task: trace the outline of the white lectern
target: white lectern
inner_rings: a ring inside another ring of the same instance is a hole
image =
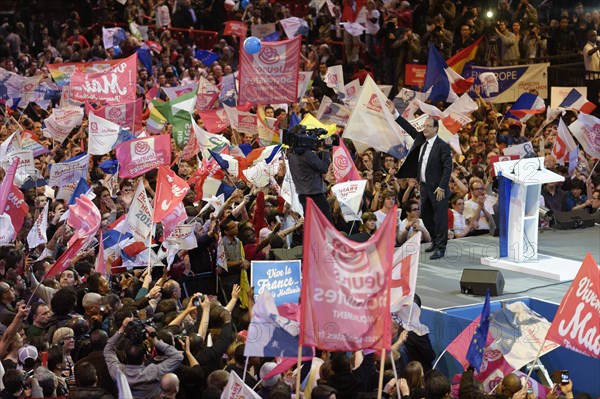
[[[513,182],[511,190],[508,220],[508,256],[503,258],[488,257],[481,259],[481,263],[494,267],[517,271],[562,281],[570,280],[575,277],[581,263],[559,258],[538,254],[539,202],[542,184],[564,181],[564,177],[546,169],[544,165],[544,157],[539,157],[499,162],[494,164],[496,174],[504,176]]]

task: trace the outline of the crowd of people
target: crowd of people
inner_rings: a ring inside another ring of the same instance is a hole
[[[0,353],[3,372],[0,398],[117,398],[123,375],[134,398],[219,398],[231,373],[236,373],[263,398],[291,398],[296,378],[290,372],[263,379],[276,365],[272,358],[250,358],[245,376],[244,344],[251,317],[253,296],[238,285],[251,261],[273,259],[273,249],[303,246],[304,218],[278,192],[287,171],[282,161],[270,185],[261,188],[230,175],[235,189],[219,210],[201,212],[207,202],[196,199],[193,186],[183,200],[188,220],[196,223],[197,248],[179,251],[169,267],[127,267],[126,256],[115,252],[106,258],[108,274],[95,271],[99,246],[78,253],[57,277],[45,278],[75,232],[62,217],[68,209],[68,199],[59,199],[57,186],[21,186],[27,212],[13,242],[0,246]],[[261,111],[284,130],[293,119],[316,113],[324,95],[338,101],[335,91],[324,82],[328,67],[343,64],[346,81],[371,75],[378,83],[392,85],[390,100],[402,89],[406,63],[426,63],[429,42],[447,59],[484,35],[475,63],[479,65],[515,65],[541,61],[584,60],[587,71],[600,73],[600,54],[596,37],[600,27],[600,10],[592,2],[503,0],[487,11],[476,1],[445,0],[413,1],[336,0],[316,3],[304,18],[309,27],[302,44],[301,71],[312,72],[312,87],[297,103],[287,105],[265,104]],[[420,144],[432,143],[428,151],[416,151],[405,160],[371,149],[358,153],[351,141],[345,140],[361,176],[367,181],[361,209],[361,223],[348,223],[330,187],[336,184],[328,148],[311,151],[313,174],[295,182],[301,198],[318,196],[335,227],[355,241],[367,241],[395,206],[402,209],[395,240],[398,247],[419,231],[434,260],[443,257],[447,240],[490,233],[496,228],[497,181],[491,163],[506,147],[530,142],[546,168],[565,176],[565,182],[544,184],[541,204],[554,212],[580,210],[591,213],[600,224],[600,178],[598,164],[581,149],[574,171],[552,155],[559,120],[546,124],[546,113],[535,114],[524,123],[502,116],[511,104],[493,104],[478,97],[478,108],[458,133],[460,153],[440,140],[436,148],[438,121],[428,118]],[[230,0],[197,1],[81,0],[65,20],[24,3],[0,24],[0,66],[4,71],[50,79],[48,64],[112,59],[133,54],[141,41],[129,34],[118,49],[104,49],[101,32],[89,28],[99,22],[134,22],[148,26],[148,40],[158,42],[163,50],[153,53],[152,73],[139,64],[137,93],[142,98],[154,87],[174,87],[197,81],[201,76],[216,85],[238,69],[240,38],[222,35],[226,20],[244,20],[248,25],[272,23],[291,16],[288,6],[271,1],[244,1],[232,8]],[[439,399],[451,397],[450,379],[431,367],[436,355],[427,336],[420,336],[394,321],[392,346],[397,379],[390,360],[385,360],[383,397],[397,397],[397,385],[402,397]],[[310,382],[302,392],[313,399],[375,397],[381,359],[375,352],[334,353],[317,350],[315,356],[322,364],[310,379],[310,361],[297,371]],[[46,135],[43,122],[61,102],[55,99],[45,108],[33,103],[11,108],[0,89],[0,142],[4,142],[16,131],[50,151],[34,158],[35,180],[48,180],[51,166],[86,152],[88,117],[59,146]],[[113,152],[91,158],[87,180],[95,195],[93,202],[102,214],[101,231],[109,230],[129,211],[138,182],[142,181],[150,199],[155,195],[157,171],[150,171],[139,179],[117,178],[98,165],[116,157]],[[219,42],[211,49],[220,58],[209,66],[196,59],[193,40],[168,30],[172,27],[218,31]],[[498,398],[533,399],[519,378],[508,374],[493,395]],[[26,239],[34,223],[48,204],[47,242],[30,249]],[[172,143],[174,173],[188,182],[200,166],[200,158],[182,159]],[[486,398],[468,369],[461,380],[459,398]],[[260,146],[256,137],[227,128],[222,133],[234,145]],[[556,385],[550,396],[574,398],[572,382]],[[360,20],[366,29],[361,36],[351,36],[342,23]],[[439,171],[420,169],[429,156],[442,164]],[[577,112],[567,110],[562,117],[567,125],[577,119]],[[226,268],[218,267],[219,245],[223,248]],[[160,226],[152,237],[157,240],[163,235]],[[291,170],[294,180],[303,178],[297,170]],[[337,126],[342,139],[345,126]],[[449,104],[435,103],[442,110]]]

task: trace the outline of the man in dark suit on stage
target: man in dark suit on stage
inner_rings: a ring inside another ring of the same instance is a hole
[[[414,142],[396,176],[400,178],[416,178],[420,183],[421,216],[427,229],[432,236],[432,243],[425,252],[432,252],[431,260],[439,259],[445,256],[448,230],[448,201],[450,196],[449,181],[452,170],[452,159],[450,146],[437,136],[438,128],[438,121],[432,118],[426,120],[423,132],[418,132],[409,122],[399,115],[392,102],[388,101],[388,108],[395,117],[398,124],[413,138]]]

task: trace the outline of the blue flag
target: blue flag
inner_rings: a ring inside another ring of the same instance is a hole
[[[267,42],[279,41],[280,37],[280,32],[278,31],[276,31],[272,33],[263,37],[261,40]]]
[[[289,129],[293,128],[295,126],[300,124],[300,119],[296,113],[294,112],[292,112],[289,119],[288,128]]]
[[[222,169],[226,172],[228,171],[229,167],[229,162],[226,160],[219,154],[210,150],[209,151],[209,152]]]
[[[138,48],[136,51],[138,58],[147,70],[149,75],[152,75],[152,56],[151,51],[150,49],[146,49]]]
[[[480,321],[477,327],[467,352],[466,358],[469,362],[477,371],[479,374],[483,358],[483,355],[487,339],[490,321],[490,292],[488,288],[486,291],[486,298],[482,310]]]
[[[201,49],[196,51],[194,59],[195,58],[199,60],[207,67],[209,67],[213,62],[217,61],[220,57],[219,55],[208,50]]]
[[[113,174],[117,173],[118,167],[118,161],[116,160],[106,160],[99,164],[98,166],[104,173],[109,174]]]
[[[81,177],[70,199],[68,203],[69,206],[75,204],[75,200],[82,195],[84,195],[90,188],[86,181],[83,177]]]

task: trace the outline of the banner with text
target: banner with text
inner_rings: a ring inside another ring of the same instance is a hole
[[[488,67],[472,66],[472,75],[475,79],[475,82],[471,89],[472,96],[474,94],[474,87],[481,84],[478,76],[483,73],[490,72],[494,74],[498,80],[499,90],[497,93],[489,93],[481,92],[482,98],[487,98],[494,103],[501,103],[514,102],[522,94],[531,90],[537,90],[539,97],[544,99],[548,97],[548,88],[547,75],[548,63],[540,63],[542,64],[521,65],[501,67]]]
[[[257,296],[263,293],[264,290],[271,292],[277,307],[286,303],[298,303],[301,289],[301,264],[300,260],[288,260],[284,261],[251,261],[251,286],[255,287],[255,295]]]
[[[134,54],[106,71],[93,73],[84,73],[76,70],[71,77],[70,86],[71,99],[82,102],[88,101],[100,103],[116,104],[136,101],[137,69],[137,55]]]
[[[255,54],[249,54],[244,51],[240,51],[239,96],[239,103],[265,104],[278,103],[292,103],[297,101],[297,97],[301,40],[301,35],[291,40],[273,42],[263,42],[260,51]]]

